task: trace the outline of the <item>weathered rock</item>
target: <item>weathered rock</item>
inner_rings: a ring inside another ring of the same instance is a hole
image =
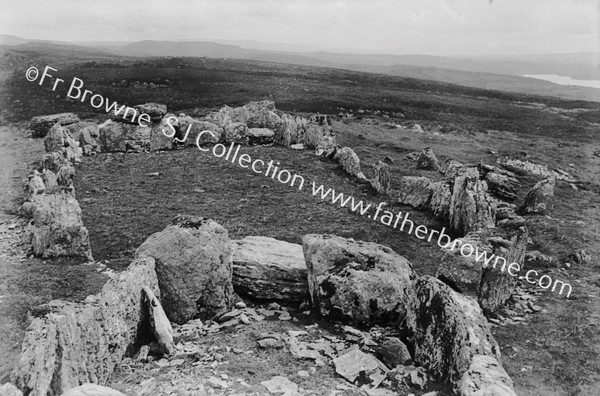
[[[167,106],[163,104],[153,103],[147,103],[145,104],[141,104],[134,107],[140,114],[145,113],[150,116],[151,121],[156,122],[162,119],[167,113]]]
[[[308,297],[307,270],[301,245],[294,244],[267,237],[255,236],[250,236],[238,241],[233,241],[233,286],[236,293],[258,299],[275,300],[281,300],[297,302],[305,301]]]
[[[91,152],[99,150],[99,142],[95,139],[99,138],[99,128],[96,126],[85,126],[82,130],[79,136],[79,142],[84,151],[83,155],[87,155],[91,154]],[[87,149],[86,146],[91,146]]]
[[[518,190],[520,186],[520,182],[516,178],[509,175],[503,173],[493,172],[486,173],[485,180],[487,182],[490,193],[496,196],[501,199],[511,202],[517,198],[518,194]]]
[[[64,165],[69,164],[68,160],[64,156],[62,153],[56,152],[52,152],[44,155],[42,159],[42,168],[48,169],[54,172],[54,173],[58,173],[60,168]]]
[[[462,168],[455,178],[449,213],[450,226],[456,232],[464,235],[470,232],[495,227],[496,201],[490,197],[487,191],[487,182],[479,180],[479,172],[476,167]]]
[[[101,293],[91,298],[95,302],[77,303],[55,300],[36,309],[34,313],[34,318],[25,335],[20,356],[12,376],[12,381],[28,395],[33,396],[59,395],[66,390],[88,382],[106,384],[115,367],[128,354],[133,353],[137,341],[144,337],[143,331],[148,325],[147,312],[142,302],[142,288],[147,285],[157,296],[159,292],[153,259],[146,258],[132,262],[128,269],[114,277],[105,284]]]
[[[112,121],[114,120],[108,120],[99,126],[99,141],[102,152],[122,152],[126,151],[127,130],[123,123]]]
[[[513,382],[499,362],[494,356],[475,355],[472,360],[469,370],[465,372],[458,386],[457,393],[461,396],[516,396],[513,386]]]
[[[41,174],[35,169],[32,174],[29,176],[29,180],[26,186],[26,198],[29,199],[35,195],[42,194],[45,192],[46,188],[44,181]]]
[[[173,138],[169,136],[172,132],[168,125],[168,118],[174,114],[168,114],[157,124],[153,125],[150,134],[149,150],[152,151],[164,150],[168,150],[172,149],[173,145]]]
[[[32,197],[31,202],[33,206],[33,219],[29,226],[29,238],[34,254],[42,257],[77,256],[92,259],[87,228],[83,226],[81,209],[73,194],[67,194],[62,193],[36,195]]]
[[[269,380],[261,382],[261,385],[268,389],[270,394],[288,396],[300,396],[301,394],[298,390],[298,385],[291,381],[287,378],[282,376],[275,376]]]
[[[158,344],[162,350],[164,354],[169,355],[173,354],[175,351],[175,347],[173,339],[173,329],[158,299],[147,285],[142,288],[144,299],[148,312],[150,324]]]
[[[57,123],[63,126],[79,122],[80,120],[76,114],[70,113],[61,113],[57,114],[42,116],[37,116],[32,118],[30,124],[30,128],[32,131],[32,137],[44,137],[53,126]]]
[[[401,365],[411,364],[412,358],[407,347],[398,337],[385,337],[379,341],[377,346],[372,348],[376,354],[384,364],[391,369]]]
[[[207,114],[206,119],[210,121],[215,123],[220,126],[223,127],[231,123],[245,123],[249,115],[247,111],[242,107],[233,108],[228,106],[223,106],[219,111]]]
[[[241,122],[246,123],[249,128],[266,128],[272,130],[276,130],[282,127],[282,119],[274,112],[275,106],[273,101],[259,101],[257,102],[250,102],[242,107],[245,112],[246,112],[247,116],[246,120]]]
[[[537,183],[527,194],[522,205],[519,210],[521,214],[550,214],[553,207],[554,196],[555,178],[547,178]]]
[[[320,148],[324,150],[335,143],[332,139],[334,136],[333,129],[331,125],[331,121],[329,117],[324,115],[314,115],[309,118],[309,120],[307,124],[303,142],[305,146],[310,149],[315,149]]]
[[[422,152],[419,157],[417,161],[417,166],[416,164],[417,169],[421,169],[439,171],[440,169],[440,164],[433,151],[430,147],[426,147]]]
[[[223,127],[224,131],[224,135],[225,142],[229,143],[232,142],[244,145],[248,144],[248,128],[245,123],[235,122],[231,122]]]
[[[22,392],[16,387],[12,384],[10,383],[6,383],[0,386],[0,395],[5,396],[23,396]]]
[[[183,142],[185,146],[196,145],[201,145],[207,143],[217,143],[222,140],[223,130],[220,126],[211,122],[198,120],[188,116],[181,117],[180,115],[178,127],[179,131],[175,138]],[[209,132],[201,133],[208,130]]]
[[[552,265],[553,257],[542,253],[536,250],[532,250],[534,251],[529,251],[525,253],[525,262],[527,267],[538,268],[550,268]]]
[[[91,383],[87,383],[74,388],[70,389],[60,396],[127,396],[124,394],[114,389],[107,387]]]
[[[303,248],[308,271],[308,285],[313,306],[318,307],[322,315],[348,320],[357,323],[390,323],[406,316],[406,308],[413,296],[412,282],[415,277],[411,264],[404,258],[385,246],[369,242],[356,241],[331,235],[312,235],[303,236]]]
[[[448,159],[442,164],[440,168],[440,172],[447,178],[451,180],[455,180],[454,179],[457,175],[459,171],[464,165],[464,164],[459,161],[452,159]]]
[[[430,201],[428,205],[433,214],[437,217],[443,219],[448,219],[450,214],[450,206],[452,195],[452,189],[450,183],[446,181],[440,181],[431,184],[430,187],[432,192]]]
[[[51,152],[55,151],[62,152],[62,149],[65,145],[63,132],[61,127],[59,123],[58,123],[53,126],[49,130],[44,139],[45,152]]]
[[[308,120],[304,118],[287,114],[283,114],[281,117],[282,122],[281,127],[275,130],[274,142],[290,148],[293,144],[303,143]]]
[[[264,145],[273,143],[274,136],[274,132],[272,130],[265,128],[248,128],[248,145]]]
[[[479,304],[486,313],[490,314],[495,312],[503,306],[513,293],[517,284],[518,275],[514,276],[508,272],[518,273],[517,269],[509,270],[508,267],[513,263],[517,263],[522,270],[527,246],[527,241],[529,237],[527,227],[499,227],[485,233],[485,241],[491,246],[496,257],[501,257],[505,259],[507,267],[503,270],[501,266],[505,263],[501,261],[496,265],[485,267],[482,274],[481,284],[478,297]],[[495,266],[501,270],[492,269]]]
[[[372,187],[380,194],[388,194],[390,187],[390,181],[389,166],[385,163],[381,161],[377,161],[374,165],[374,175],[369,181]]]
[[[340,163],[345,172],[353,176],[357,176],[362,173],[359,158],[355,152],[351,148],[347,147],[343,147],[337,149],[333,158]]]
[[[209,319],[231,307],[234,301],[232,281],[232,249],[227,230],[213,220],[190,216],[177,216],[173,222],[162,231],[152,235],[136,250],[136,257],[152,256],[156,261],[156,269],[162,294],[162,303],[168,318],[173,322],[181,324],[199,315],[202,319]]]
[[[48,169],[43,169],[42,173],[42,177],[45,187],[45,193],[51,194],[51,193],[57,192],[59,187],[58,182],[57,176],[55,173]]]
[[[429,204],[432,193],[432,184],[431,180],[425,177],[407,176],[401,177],[398,189],[394,191],[400,204],[406,204],[418,208],[425,208]]]
[[[423,366],[436,377],[440,379],[449,381],[457,388],[464,373],[468,370],[475,355],[493,356],[499,360],[500,350],[490,331],[487,321],[484,316],[476,301],[453,290],[448,286],[433,277],[426,276],[419,278],[416,282],[416,298],[413,306],[409,309],[406,324],[407,329],[412,333],[412,340],[415,350],[414,359],[416,363]]]
[[[571,254],[571,256],[575,262],[575,263],[583,265],[587,264],[591,261],[591,257],[584,249],[580,249]],[[47,185],[46,188],[48,188]]]

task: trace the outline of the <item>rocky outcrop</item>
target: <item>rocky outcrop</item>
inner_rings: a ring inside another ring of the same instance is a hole
[[[483,355],[475,355],[468,370],[463,376],[458,386],[457,393],[461,396],[516,396],[513,386],[513,382],[499,362],[495,357]]]
[[[308,273],[308,284],[313,306],[317,307],[322,315],[364,324],[384,323],[393,323],[406,315],[406,310],[413,296],[412,283],[415,277],[411,264],[404,258],[386,246],[328,235],[319,235],[311,234],[303,237],[303,247]]]
[[[83,224],[81,209],[73,194],[61,192],[53,194],[39,194],[31,197],[31,211],[32,219],[27,229],[27,241],[31,244],[34,254],[43,258],[65,256],[73,256],[84,257],[92,261],[88,230]]]
[[[203,319],[209,319],[231,307],[234,297],[232,281],[232,246],[227,230],[213,220],[192,216],[177,216],[172,223],[163,230],[150,236],[136,251],[136,258],[151,257],[156,260],[156,270],[162,294],[162,304],[169,319],[173,322],[181,324],[197,316]]]
[[[255,236],[250,236],[241,240],[233,241],[233,286],[236,293],[257,299],[268,300],[281,300],[290,302],[301,302],[308,299],[307,269],[301,245],[294,244],[267,237]]]
[[[414,358],[415,362],[425,367],[437,378],[448,381],[453,384],[456,391],[459,386],[464,373],[468,371],[475,356],[479,355],[490,356],[500,359],[500,349],[493,337],[483,313],[475,300],[452,290],[449,286],[432,277],[426,276],[416,280],[416,297],[413,305],[408,311],[408,316],[405,324],[410,333],[414,348]]]
[[[380,194],[388,194],[390,190],[390,181],[389,166],[385,163],[381,161],[377,161],[373,166],[374,168],[374,172],[373,176],[369,181],[372,187]]]
[[[533,188],[527,193],[523,204],[519,209],[520,213],[525,214],[550,214],[553,207],[554,196],[555,178],[547,178],[535,184]]]
[[[432,194],[432,185],[431,180],[425,177],[408,176],[401,177],[398,189],[393,192],[397,197],[397,203],[409,205],[415,208],[425,208],[429,204]]]
[[[417,166],[416,164],[417,169],[431,170],[438,171],[440,170],[440,165],[438,160],[433,151],[430,147],[426,147],[422,152],[417,160]]]
[[[362,174],[359,157],[351,148],[347,147],[337,148],[334,155],[334,159],[339,163],[344,171],[349,174],[353,176],[358,176]]]
[[[131,263],[127,270],[108,281],[98,295],[88,297],[86,304],[55,300],[36,309],[33,314],[34,318],[27,330],[22,346],[22,351],[11,379],[26,394],[33,396],[59,395],[68,389],[90,382],[106,384],[115,367],[127,355],[132,353],[137,341],[144,337],[143,330],[147,328],[148,319],[146,310],[142,301],[142,287],[147,287],[159,296],[158,282],[154,270],[154,261],[148,257]]]
[[[32,131],[32,137],[45,137],[49,130],[56,124],[63,126],[79,122],[80,120],[78,116],[72,113],[62,113],[50,115],[33,117],[30,122],[30,128]]]
[[[451,228],[458,233],[464,235],[470,232],[495,227],[495,222],[496,204],[495,200],[491,198],[487,192],[487,182],[480,180],[479,170],[475,167],[460,168],[459,174],[455,177],[449,213],[449,220]]]

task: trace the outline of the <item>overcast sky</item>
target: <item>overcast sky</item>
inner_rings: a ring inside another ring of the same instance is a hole
[[[0,32],[27,38],[72,41],[91,40],[132,41],[148,39],[161,40],[248,40],[293,44],[292,50],[303,48],[356,53],[423,54],[490,54],[600,51],[600,0],[288,0],[152,0],[142,1],[120,0],[1,0]]]

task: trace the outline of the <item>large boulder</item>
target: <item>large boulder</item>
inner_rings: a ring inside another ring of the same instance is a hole
[[[313,306],[317,307],[322,315],[347,320],[359,324],[386,324],[393,323],[404,317],[413,297],[413,281],[415,277],[411,263],[388,247],[370,242],[355,241],[332,235],[319,235],[311,234],[303,237],[303,249],[308,271],[308,285]]]
[[[99,141],[102,152],[122,152],[126,151],[126,143],[128,132],[125,124],[111,120],[108,120],[99,126]]]
[[[257,101],[255,102],[251,102],[241,107],[246,111],[247,117],[245,121],[249,128],[266,128],[272,130],[278,130],[282,125],[282,120],[275,112],[275,105],[273,101]]]
[[[448,381],[454,385],[455,389],[459,386],[462,376],[470,367],[475,355],[491,356],[500,361],[500,349],[492,335],[488,323],[476,301],[453,290],[448,286],[437,279],[429,276],[423,276],[416,281],[416,297],[413,306],[408,309],[408,316],[406,322],[403,326],[409,331],[414,348],[414,361],[418,364],[423,366],[438,379]]]
[[[34,254],[43,258],[65,256],[73,256],[84,257],[91,260],[92,256],[90,247],[88,230],[83,225],[81,208],[73,194],[60,192],[55,194],[40,194],[32,196],[31,200],[32,208],[32,220],[28,227],[28,238],[32,246]]]
[[[205,116],[207,120],[216,124],[223,127],[231,123],[245,123],[249,116],[247,111],[242,107],[233,108],[229,106],[225,105],[219,111],[210,113]]]
[[[472,360],[469,370],[465,372],[458,386],[458,394],[461,396],[516,396],[513,386],[513,382],[497,359],[493,356],[479,355],[475,355]]]
[[[554,191],[556,179],[552,177],[550,177],[535,184],[533,188],[527,193],[523,204],[519,209],[520,213],[525,214],[547,214],[551,213],[553,207]]]
[[[86,303],[77,303],[59,300],[55,300],[34,310],[33,314],[34,318],[27,330],[22,346],[22,350],[11,379],[26,394],[32,396],[60,395],[64,391],[82,384],[91,382],[103,385],[107,383],[116,365],[120,363],[124,357],[133,353],[139,341],[147,337],[148,317],[143,303],[142,288],[147,287],[159,296],[159,290],[153,260],[149,258],[133,261],[128,269],[109,280],[98,295],[89,296]]]
[[[78,116],[72,113],[61,113],[57,114],[33,117],[30,122],[30,128],[32,131],[32,137],[42,137],[46,136],[47,132],[57,123],[63,126],[79,122],[80,120]]]
[[[415,208],[425,208],[429,204],[432,193],[432,183],[430,179],[425,177],[409,176],[404,176],[400,178],[398,190],[394,190],[394,194],[397,196],[397,203],[409,205]]]
[[[304,136],[303,143],[306,148],[313,149],[320,149],[324,150],[335,147],[335,140],[332,125],[329,116],[323,115],[313,115],[308,120]]]
[[[241,240],[233,241],[233,286],[236,293],[258,299],[300,302],[308,299],[307,269],[301,245],[294,244],[267,237],[255,236],[249,236]]]
[[[503,171],[493,171],[486,174],[484,179],[488,186],[490,193],[503,200],[511,202],[517,198],[520,185],[519,180],[510,172],[502,170]]]
[[[495,222],[496,202],[487,192],[488,188],[486,182],[481,180],[479,172],[476,167],[467,167],[461,169],[456,177],[455,176],[449,214],[450,226],[456,232],[463,235],[473,231],[476,231],[495,227]]]
[[[447,159],[441,166],[439,171],[448,179],[452,180],[456,177],[459,172],[461,168],[465,166],[464,164],[457,160],[451,159]]]
[[[234,300],[232,280],[232,246],[227,230],[213,220],[192,216],[177,216],[172,223],[163,230],[150,236],[136,251],[136,257],[153,257],[156,261],[156,270],[162,294],[162,301],[165,312],[171,321],[181,324],[197,316],[203,319],[209,319],[231,307]]]
[[[94,125],[92,126],[85,126],[81,131],[79,135],[79,143],[84,155],[89,155],[99,150],[99,145],[98,141],[99,137],[99,130],[98,126]]]
[[[78,161],[81,159],[82,151],[77,141],[73,137],[68,130],[57,123],[50,130],[44,139],[45,148],[46,152],[59,152],[67,159],[73,161]]]

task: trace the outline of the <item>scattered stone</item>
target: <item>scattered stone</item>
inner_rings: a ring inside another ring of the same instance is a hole
[[[272,394],[287,396],[299,396],[300,394],[298,391],[298,385],[291,381],[285,377],[281,376],[275,376],[269,380],[261,382],[261,385],[265,387]]]
[[[389,371],[384,364],[372,355],[364,353],[358,349],[354,349],[334,359],[333,362],[336,372],[348,381],[352,383],[358,378],[361,372],[364,372],[369,375],[377,372],[385,374]]]
[[[406,345],[397,337],[385,337],[373,348],[379,359],[391,369],[401,365],[411,364],[412,358]]]
[[[307,372],[309,371],[301,370],[299,372],[298,370],[297,376],[303,378],[310,378],[311,375]]]
[[[419,389],[423,390],[427,387],[428,381],[428,376],[426,370],[421,367],[419,367],[414,370],[410,371],[407,377],[408,381],[410,385]]]
[[[584,249],[580,249],[580,250],[575,251],[571,256],[575,262],[576,263],[581,265],[585,265],[591,261],[591,257]]]
[[[301,245],[294,244],[267,237],[255,236],[250,236],[241,240],[233,241],[233,276],[232,280],[235,291],[241,295],[246,295],[255,299],[292,301],[294,302],[307,300],[308,295],[307,272]]]
[[[212,220],[194,216],[177,216],[170,225],[163,230],[150,236],[136,251],[136,257],[153,257],[156,261],[156,270],[162,293],[162,303],[168,318],[175,323],[181,324],[198,315],[203,319],[209,319],[233,306],[233,286],[231,280],[232,269],[231,264],[231,243],[226,229]]]
[[[290,145],[290,148],[296,150],[302,150],[304,149],[304,145],[301,143],[296,144]]]
[[[243,309],[247,307],[245,303],[242,301],[240,301],[236,303],[235,306],[238,309]]]

